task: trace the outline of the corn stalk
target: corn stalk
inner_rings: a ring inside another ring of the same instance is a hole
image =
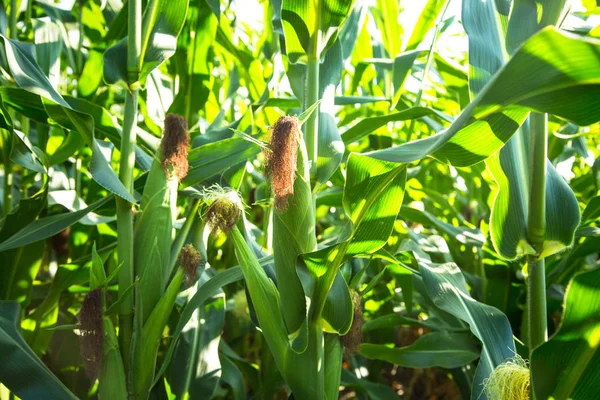
[[[119,178],[129,192],[133,194],[133,173],[135,162],[135,153],[138,92],[137,84],[140,66],[142,9],[141,0],[132,0],[127,3],[129,8],[128,21],[128,45],[127,62],[129,90],[126,95],[126,100],[124,114],[124,124],[122,134]],[[133,295],[125,291],[133,284],[134,276],[134,261],[133,248],[134,244],[133,229],[133,213],[132,204],[122,198],[117,198],[118,261],[121,266],[119,274],[119,298],[123,297],[119,314],[119,339],[121,355],[124,361],[126,374],[130,367],[130,352],[133,329]]]

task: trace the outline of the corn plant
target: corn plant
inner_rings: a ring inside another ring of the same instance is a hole
[[[0,224],[0,399],[117,399],[292,398],[301,399],[372,398],[507,400],[597,399],[600,263],[600,33],[595,2],[556,0],[430,0],[417,3],[394,0],[255,0],[249,1],[180,0],[80,1],[73,4],[10,0],[0,3],[0,136],[2,167],[2,220]]]

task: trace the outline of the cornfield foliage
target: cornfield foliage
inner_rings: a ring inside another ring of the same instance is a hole
[[[0,136],[1,142],[0,303],[0,399],[351,399],[591,400],[600,398],[600,57],[600,2],[592,0],[153,0],[0,1]]]

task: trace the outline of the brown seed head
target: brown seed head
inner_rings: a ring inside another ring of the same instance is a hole
[[[187,123],[184,117],[173,114],[168,114],[165,119],[163,136],[161,144],[162,150],[162,165],[165,172],[168,176],[176,176],[180,182],[187,174],[188,170],[188,163],[187,158],[188,154],[189,136],[187,132]]]
[[[102,299],[102,289],[98,288],[87,293],[80,310],[78,327],[80,334],[79,340],[80,344],[80,349],[85,365],[88,376],[93,381],[97,378],[103,358],[103,322]]]
[[[179,264],[184,270],[186,277],[186,281],[188,285],[194,282],[197,272],[198,267],[202,259],[200,252],[194,248],[191,244],[186,244],[182,249],[179,254],[178,260]]]
[[[209,196],[214,200],[207,210],[206,217],[207,221],[212,230],[213,233],[223,232],[227,234],[233,229],[242,215],[243,209],[243,205],[238,195],[235,191],[231,190],[215,189],[215,192]]]
[[[351,295],[354,308],[354,317],[350,328],[346,335],[341,337],[345,350],[345,357],[348,357],[357,351],[363,341],[362,327],[363,323],[363,309],[361,296],[355,291],[351,289]]]
[[[275,206],[277,210],[281,212],[286,210],[288,198],[294,191],[294,183],[297,164],[297,159],[298,141],[301,137],[298,120],[295,116],[282,116],[278,120],[272,130],[271,134],[270,151],[265,152],[266,162],[266,174],[271,180],[272,188],[275,199]]]

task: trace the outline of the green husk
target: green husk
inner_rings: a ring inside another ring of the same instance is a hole
[[[187,172],[187,147],[189,138],[186,131],[185,121],[178,117],[170,114],[165,121],[165,130],[159,153],[153,161],[144,189],[141,205],[142,212],[136,224],[134,244],[135,270],[140,279],[139,285],[140,289],[144,322],[145,322],[163,294],[170,275],[170,257],[173,229],[173,222],[176,217],[177,188],[180,180]]]

